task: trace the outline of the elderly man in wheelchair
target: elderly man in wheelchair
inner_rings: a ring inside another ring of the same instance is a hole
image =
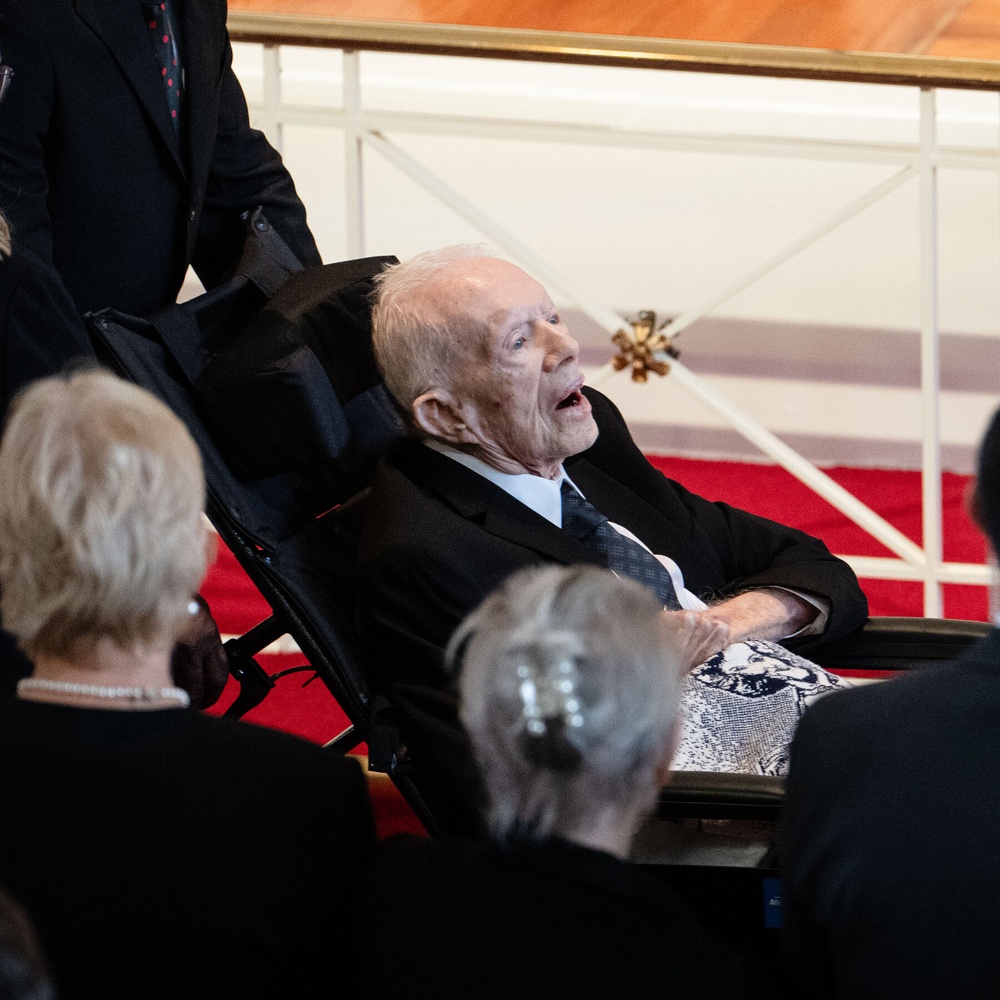
[[[375,359],[411,433],[386,453],[372,487],[360,554],[360,624],[370,652],[373,687],[388,694],[404,717],[406,734],[424,769],[422,791],[435,811],[475,801],[475,778],[455,711],[454,682],[444,668],[443,651],[460,620],[517,569],[544,563],[595,563],[636,579],[655,592],[673,626],[688,634],[691,668],[684,695],[686,726],[675,766],[681,769],[779,774],[787,769],[787,746],[802,710],[818,696],[844,682],[777,644],[792,637],[838,638],[855,630],[867,617],[867,603],[852,570],[815,538],[721,503],[710,503],[656,472],[636,448],[619,413],[605,397],[584,387],[578,348],[544,288],[514,264],[462,247],[423,254],[378,276],[373,322]]]
[[[226,647],[242,693],[227,713],[239,716],[276,685],[252,657],[287,632],[354,724],[332,742],[343,750],[367,741],[372,767],[390,772],[429,830],[468,830],[477,826],[479,781],[456,712],[456,681],[444,668],[443,651],[457,623],[518,568],[545,563],[594,563],[640,579],[657,593],[668,618],[704,647],[686,686],[688,724],[674,779],[660,800],[659,815],[774,819],[781,804],[788,739],[805,705],[840,682],[784,648],[790,645],[825,667],[904,670],[952,658],[986,629],[985,623],[866,618],[866,603],[851,570],[814,538],[692,494],[656,471],[636,448],[618,411],[601,394],[583,388],[577,349],[541,286],[511,264],[462,249],[437,252],[395,268],[396,258],[370,258],[303,270],[259,211],[248,217],[245,256],[227,284],[147,319],[105,311],[89,318],[100,356],[162,397],[183,417],[205,456],[209,516],[272,609],[271,616]],[[371,338],[373,279],[382,282],[375,315],[376,367]],[[411,432],[405,441],[382,378]]]

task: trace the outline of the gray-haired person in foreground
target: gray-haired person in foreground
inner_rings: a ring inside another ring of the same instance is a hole
[[[695,628],[682,632],[666,621],[654,595],[639,584],[597,567],[546,567],[517,573],[465,620],[453,639],[450,655],[463,657],[460,713],[481,769],[488,798],[489,839],[481,844],[445,839],[397,839],[384,845],[365,893],[365,924],[408,928],[391,950],[383,949],[374,934],[364,935],[374,949],[365,962],[371,995],[444,998],[560,995],[585,998],[663,989],[666,969],[673,997],[756,996],[756,980],[698,926],[682,904],[644,870],[626,862],[631,840],[665,782],[678,735],[677,709],[683,672],[707,637]]]
[[[189,711],[187,693],[172,685],[171,652],[203,575],[210,545],[202,517],[205,489],[199,449],[177,416],[152,395],[105,372],[89,371],[33,382],[14,401],[0,446],[0,604],[5,622],[33,660],[33,675],[18,682],[18,697],[0,699],[0,880],[31,915],[62,1000],[247,1000],[281,997],[327,997],[331,941],[344,950],[335,975],[346,992],[356,992],[355,891],[374,836],[365,780],[357,763],[283,733]]]

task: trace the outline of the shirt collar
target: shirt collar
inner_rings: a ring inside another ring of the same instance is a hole
[[[423,444],[455,461],[486,479],[557,527],[562,528],[562,509],[561,486],[563,481],[568,481],[573,488],[580,492],[561,466],[559,478],[552,480],[528,473],[516,474],[505,473],[495,469],[480,459],[459,450],[437,439],[425,438]]]

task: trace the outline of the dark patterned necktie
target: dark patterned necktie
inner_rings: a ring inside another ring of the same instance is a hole
[[[564,480],[561,487],[563,528],[583,543],[599,553],[607,566],[619,574],[628,576],[654,592],[665,608],[679,610],[680,606],[670,574],[660,561],[644,547],[615,530],[606,518],[573,488],[569,482]]]
[[[182,68],[179,62],[176,33],[171,16],[170,0],[160,0],[160,2],[141,4],[147,23],[156,59],[164,83],[168,109],[176,132],[180,125],[182,94]]]

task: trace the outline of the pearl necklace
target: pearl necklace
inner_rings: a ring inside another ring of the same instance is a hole
[[[31,677],[18,680],[17,691],[19,695],[24,691],[36,690],[75,695],[84,695],[104,699],[126,699],[138,702],[145,702],[157,700],[176,700],[184,707],[190,706],[190,698],[187,692],[177,687],[128,687],[124,686],[112,687],[51,680]]]

